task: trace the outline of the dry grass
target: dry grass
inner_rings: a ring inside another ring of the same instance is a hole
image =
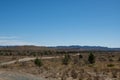
[[[84,53],[82,54],[82,53],[80,54],[84,56],[83,57],[82,59],[78,59],[78,56],[71,57],[71,60],[69,64],[67,65],[63,65],[62,62],[62,58],[56,59],[46,60],[42,60],[42,61],[44,65],[41,67],[40,68],[35,65],[34,62],[34,61],[23,62],[19,63],[19,62],[14,64],[5,66],[6,67],[1,67],[0,69],[5,70],[17,71],[24,72],[40,76],[47,78],[53,78],[59,80],[65,80],[69,79],[70,80],[76,79],[77,80],[104,80],[108,78],[110,79],[114,79],[115,78],[116,80],[120,80],[120,61],[118,61],[118,60],[120,56],[120,54],[119,53],[109,54],[105,53],[101,54],[98,53],[94,54],[96,57],[96,63],[94,64],[88,64],[87,60],[88,56],[88,53]],[[5,61],[10,60],[13,58],[6,56],[6,59],[4,56]],[[110,66],[111,64],[115,66]],[[108,60],[111,59],[113,60]],[[19,58],[18,56],[17,58]]]

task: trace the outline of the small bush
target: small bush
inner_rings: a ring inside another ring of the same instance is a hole
[[[73,60],[74,65],[75,64],[78,64],[79,63],[79,59],[75,57]]]
[[[112,57],[115,57],[115,55],[112,55]]]
[[[68,65],[70,60],[70,55],[68,55],[66,54],[63,59],[62,62],[64,65]]]
[[[75,70],[72,70],[71,73],[72,78],[75,79],[76,79],[78,75]]]
[[[83,57],[80,53],[79,55],[79,59],[82,59]]]
[[[34,62],[36,66],[41,67],[43,64],[41,60],[41,59],[36,58]]]
[[[120,61],[120,57],[119,56],[118,61]]]
[[[111,58],[108,60],[111,62],[113,62],[113,59]]]
[[[108,64],[107,67],[114,67],[114,64]]]

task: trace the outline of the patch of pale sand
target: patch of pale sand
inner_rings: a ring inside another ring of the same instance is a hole
[[[0,80],[4,80],[6,79],[1,79],[0,77]]]
[[[1,78],[0,79],[1,80],[9,80],[7,79],[3,78],[5,79]]]
[[[4,71],[0,71],[0,80],[47,80],[42,78],[41,78],[34,75],[29,74],[20,72],[16,72]]]

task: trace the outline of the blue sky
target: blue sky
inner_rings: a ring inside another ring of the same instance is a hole
[[[30,45],[47,46],[68,45],[80,45],[85,46],[83,45],[96,46],[119,47],[120,47],[120,0],[0,0],[0,45]]]

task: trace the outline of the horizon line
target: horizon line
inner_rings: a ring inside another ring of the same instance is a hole
[[[30,46],[43,47],[68,47],[73,46],[86,47],[86,46],[89,47],[98,47],[111,48],[120,48],[120,47],[111,47],[105,46],[101,46],[97,45],[99,46],[93,45],[94,46],[90,45],[1,45],[0,46],[8,47],[6,46],[10,47],[8,46]]]

